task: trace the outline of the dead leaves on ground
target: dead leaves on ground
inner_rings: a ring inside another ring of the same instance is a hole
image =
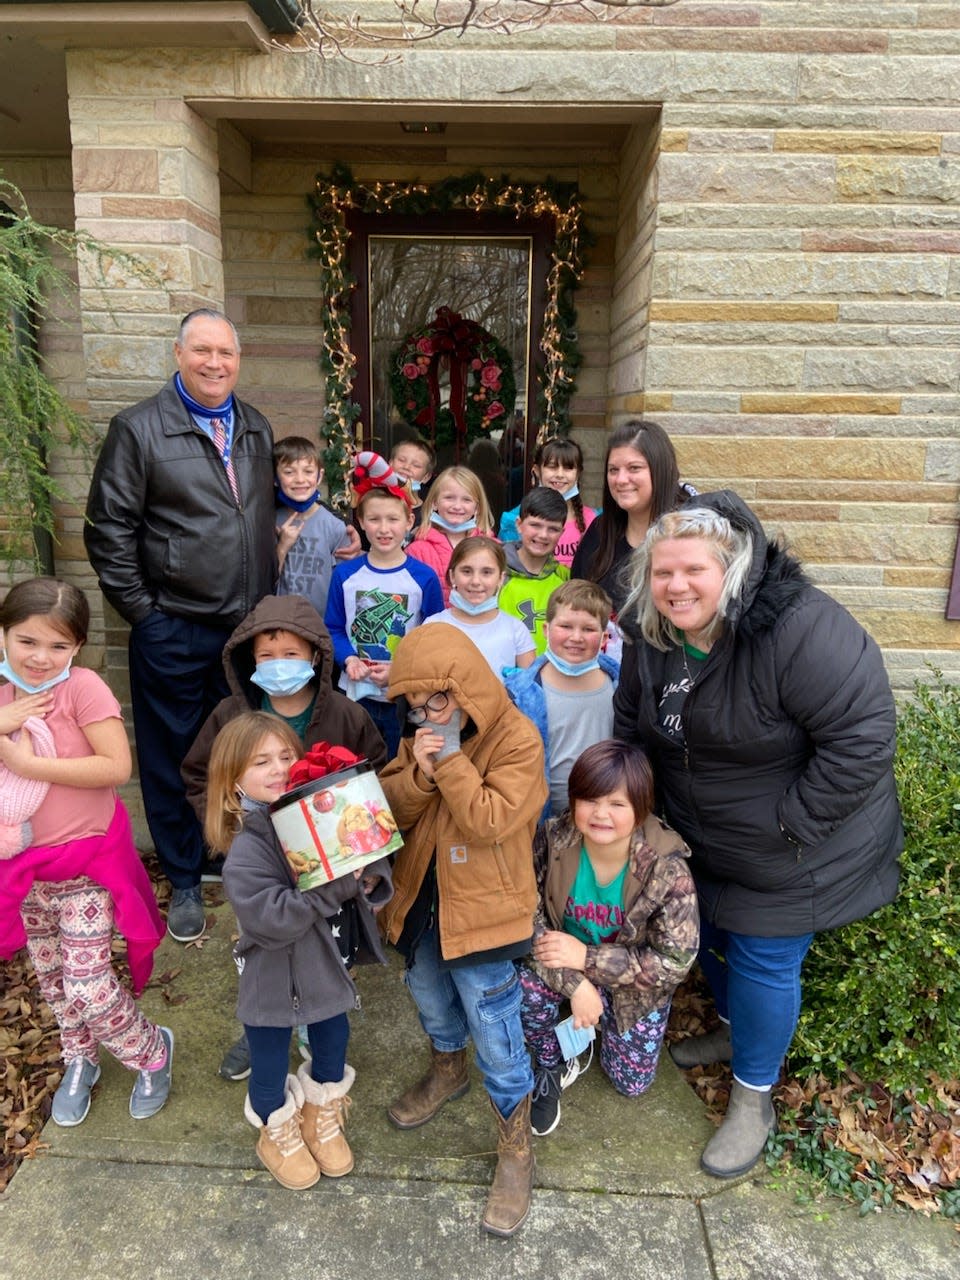
[[[894,1201],[924,1214],[937,1213],[939,1194],[960,1188],[960,1081],[930,1076],[923,1089],[894,1096],[879,1083],[867,1083],[851,1071],[841,1084],[832,1084],[821,1076],[783,1080],[774,1093],[781,1118],[790,1115],[799,1132],[819,1129],[821,1143],[841,1148],[854,1157],[853,1177],[875,1183],[878,1175],[893,1188]],[[711,1030],[718,1024],[700,978],[694,976],[680,989],[675,997],[668,1034],[670,1041]],[[732,1078],[730,1068],[719,1063],[687,1070],[686,1076],[708,1108],[711,1119],[719,1124],[725,1114]]]

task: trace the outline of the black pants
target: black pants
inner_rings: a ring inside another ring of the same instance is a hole
[[[186,888],[199,883],[204,849],[200,824],[186,799],[180,764],[211,711],[229,691],[222,665],[222,650],[231,628],[210,626],[155,610],[131,629],[129,644],[129,671],[140,782],[148,825],[162,869],[175,888]]]

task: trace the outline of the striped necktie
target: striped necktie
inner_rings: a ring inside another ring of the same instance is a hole
[[[213,441],[218,452],[223,460],[227,476],[235,501],[239,504],[240,499],[237,479],[232,460],[226,449],[226,432],[223,420],[219,418],[211,418],[210,423],[213,433]]]

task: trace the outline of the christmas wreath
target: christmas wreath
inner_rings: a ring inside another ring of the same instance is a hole
[[[468,447],[475,439],[487,437],[492,429],[506,426],[514,410],[517,393],[511,355],[485,328],[446,307],[439,308],[433,321],[408,335],[390,357],[390,378],[394,404],[404,421],[438,445],[451,444]],[[441,406],[439,379],[444,364],[449,370],[449,405]]]

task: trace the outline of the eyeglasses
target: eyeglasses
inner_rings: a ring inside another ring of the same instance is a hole
[[[428,712],[437,714],[443,711],[450,701],[446,692],[438,692],[430,696],[420,707],[411,707],[407,713],[407,720],[411,723],[418,726],[425,723]]]

